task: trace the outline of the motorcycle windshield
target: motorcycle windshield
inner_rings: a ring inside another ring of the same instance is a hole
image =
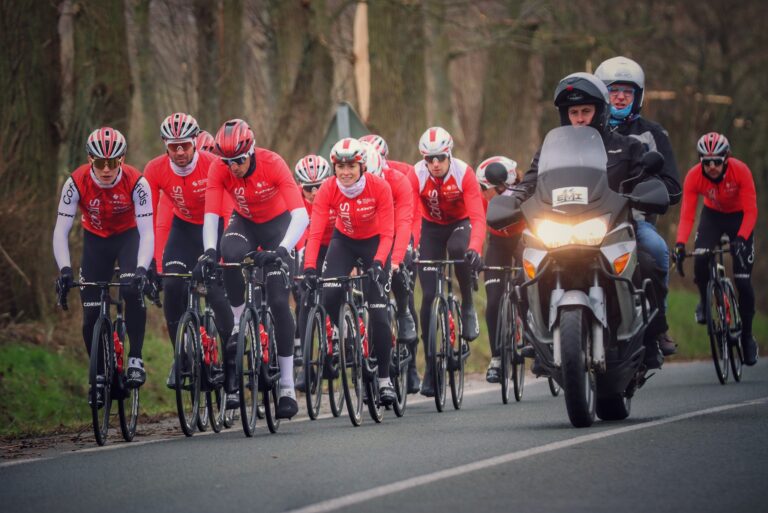
[[[575,168],[589,168],[605,172],[607,167],[607,154],[601,137],[598,131],[590,127],[563,126],[553,129],[546,135],[539,158],[538,175],[540,176],[549,172],[573,170]]]

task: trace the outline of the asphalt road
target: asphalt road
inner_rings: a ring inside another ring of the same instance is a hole
[[[128,444],[111,443],[104,448],[82,450],[0,464],[0,503],[3,511],[140,512],[298,511],[307,512],[344,511],[407,512],[411,511],[472,512],[518,511],[661,512],[768,512],[768,362],[762,361],[755,367],[746,369],[743,383],[720,386],[710,362],[668,365],[635,395],[629,420],[618,422],[598,422],[588,430],[570,427],[562,397],[552,398],[545,381],[527,381],[524,401],[502,406],[498,388],[474,382],[460,411],[436,412],[432,400],[412,401],[404,418],[398,419],[389,411],[381,426],[366,417],[361,428],[353,428],[346,417],[284,422],[278,434],[270,435],[263,424],[256,436],[247,440],[238,428],[215,435],[175,436]]]

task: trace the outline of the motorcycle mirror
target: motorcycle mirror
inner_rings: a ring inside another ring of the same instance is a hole
[[[646,174],[653,175],[657,175],[662,169],[664,165],[665,160],[662,154],[656,151],[649,151],[644,154],[641,160],[643,168]]]
[[[631,206],[643,212],[653,214],[664,214],[667,210],[669,206],[669,194],[664,184],[659,180],[654,178],[637,184],[631,194],[626,195],[629,200]]]
[[[501,230],[513,224],[519,220],[521,216],[520,201],[516,196],[495,196],[489,203],[487,213],[487,222],[489,226],[497,230]]]
[[[501,163],[497,162],[493,162],[486,167],[485,174],[486,180],[490,183],[495,186],[500,186],[505,184],[508,178],[508,174],[507,170]]]

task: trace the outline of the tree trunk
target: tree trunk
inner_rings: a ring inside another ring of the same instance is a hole
[[[208,0],[195,0],[194,7],[194,12],[199,34],[197,44],[198,106],[194,114],[201,127],[215,135],[222,121],[219,116],[219,107],[220,101],[217,89],[217,82],[219,75],[218,44],[219,38],[218,29],[220,22],[220,14],[219,3]]]
[[[219,89],[220,105],[219,118],[221,122],[234,118],[242,118],[244,114],[244,78],[245,56],[243,40],[243,4],[241,0],[224,0],[222,13],[223,27],[220,46],[221,52],[219,57],[220,69]]]

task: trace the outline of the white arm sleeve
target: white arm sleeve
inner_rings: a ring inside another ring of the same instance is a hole
[[[204,217],[203,236],[204,250],[213,249],[217,249],[218,239],[218,227],[220,215],[213,213],[205,213]]]
[[[134,205],[136,221],[140,239],[137,260],[137,267],[141,266],[148,269],[154,253],[154,239],[152,203],[150,186],[145,178],[141,177],[134,188],[132,195]]]
[[[290,252],[296,244],[301,238],[305,231],[309,223],[309,217],[306,208],[301,207],[291,211],[291,220],[283,239],[279,244]]]
[[[53,246],[55,259],[59,269],[66,267],[71,267],[71,262],[68,244],[68,236],[77,213],[77,209],[79,198],[79,193],[72,178],[68,178],[63,187],[57,214],[57,219],[53,235]]]

